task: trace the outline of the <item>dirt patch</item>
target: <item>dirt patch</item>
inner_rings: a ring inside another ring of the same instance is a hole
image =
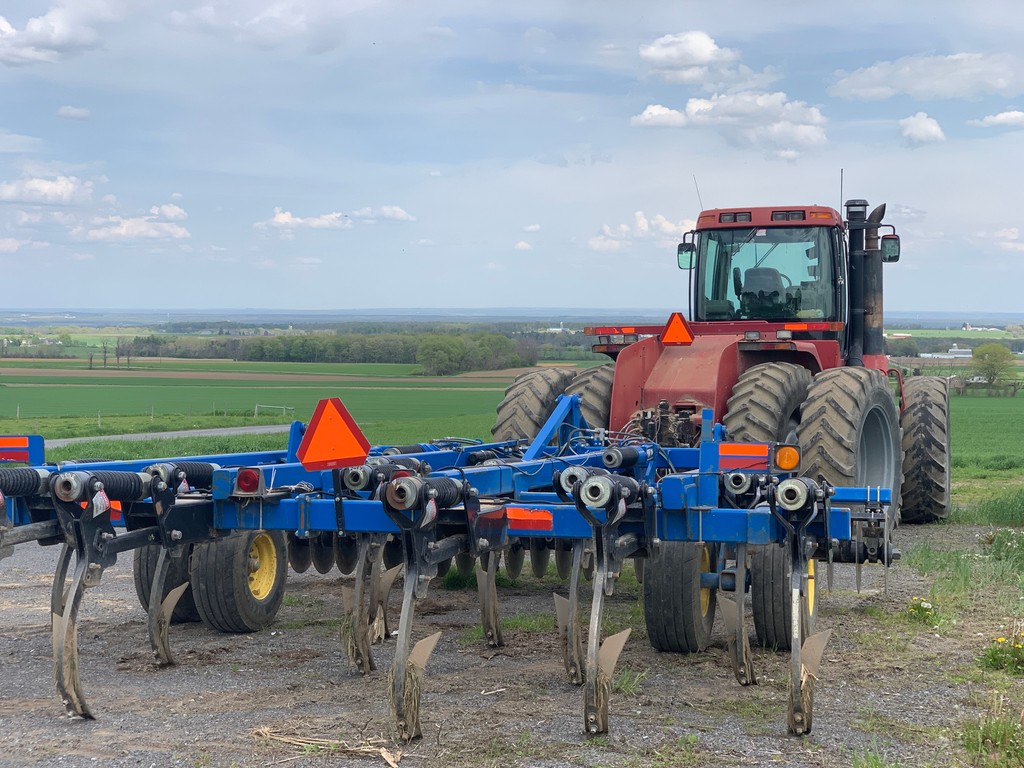
[[[814,732],[801,740],[784,735],[788,656],[755,650],[758,686],[741,688],[732,677],[720,620],[711,649],[691,656],[656,653],[646,641],[637,588],[624,581],[609,600],[609,614],[615,623],[631,622],[634,631],[618,666],[641,677],[635,694],[613,693],[611,735],[592,739],[583,734],[581,691],[566,680],[554,631],[506,630],[506,647],[489,650],[473,632],[480,618],[474,590],[447,591],[435,585],[418,609],[414,637],[444,631],[424,682],[423,739],[408,746],[393,744],[385,683],[394,642],[373,647],[379,671],[364,678],[352,670],[340,644],[341,586],[349,577],[291,574],[288,597],[273,628],[251,635],[219,635],[198,624],[172,626],[171,641],[179,665],[159,670],[150,661],[143,613],[135,600],[129,559],[105,572],[102,585],[86,594],[80,631],[83,685],[99,719],[92,722],[68,720],[54,692],[47,607],[55,550],[23,545],[0,568],[0,719],[0,766],[143,766],[386,765],[379,756],[332,755],[328,749],[301,750],[255,734],[261,728],[304,737],[362,743],[382,738],[404,766],[697,766],[850,766],[854,756],[868,750],[902,766],[949,765],[965,759],[955,735],[961,723],[978,715],[987,690],[973,659],[1002,625],[1003,616],[972,615],[960,626],[935,631],[902,619],[911,596],[927,594],[929,583],[905,565],[890,570],[888,592],[883,592],[880,568],[865,568],[863,591],[853,589],[853,567],[837,566],[833,593],[822,600],[819,628],[833,629],[816,693]],[[552,591],[566,592],[564,583],[523,577],[522,587],[498,592],[503,618],[552,614]],[[977,531],[959,525],[897,530],[898,544],[930,539],[937,546],[973,546]],[[1006,694],[1013,702],[1023,698],[1020,683]]]

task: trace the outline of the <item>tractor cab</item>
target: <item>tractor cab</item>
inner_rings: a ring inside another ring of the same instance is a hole
[[[698,322],[759,320],[773,322],[844,321],[847,313],[846,268],[842,222],[838,213],[827,207],[796,210],[750,209],[711,210],[701,214],[697,229],[679,247],[680,267],[696,269],[691,288],[692,319]]]

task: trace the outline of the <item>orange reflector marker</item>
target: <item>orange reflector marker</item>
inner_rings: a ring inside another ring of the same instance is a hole
[[[719,469],[725,471],[743,469],[747,470],[768,469],[769,448],[768,444],[722,443],[719,446]]]
[[[0,438],[0,461],[23,462],[27,463],[29,459],[28,447],[29,443],[28,437],[22,436],[6,436]]]
[[[542,509],[531,509],[508,506],[506,510],[509,529],[520,531],[526,530],[533,531],[553,531],[553,516],[551,511]]]
[[[335,397],[319,401],[298,449],[297,457],[305,469],[313,471],[360,465],[364,463],[371,446],[339,398]]]
[[[664,345],[688,345],[692,343],[694,339],[693,335],[683,316],[679,312],[675,312],[670,317],[661,335],[661,343]]]
[[[789,445],[778,445],[774,455],[774,463],[777,469],[784,471],[796,471],[800,464],[800,452],[797,447]]]

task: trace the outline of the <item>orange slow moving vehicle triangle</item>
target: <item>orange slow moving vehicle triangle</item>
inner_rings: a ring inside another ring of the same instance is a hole
[[[335,397],[319,401],[301,442],[296,455],[305,469],[313,471],[361,465],[365,460],[371,446],[339,398]]]
[[[694,339],[693,335],[683,316],[679,312],[675,312],[670,317],[661,335],[661,343],[665,345],[688,345],[692,343]]]

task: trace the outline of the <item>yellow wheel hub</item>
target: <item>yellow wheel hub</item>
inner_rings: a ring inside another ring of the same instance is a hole
[[[706,616],[710,610],[711,592],[712,590],[708,588],[701,588],[700,593],[700,607],[701,615]],[[701,547],[701,574],[711,572],[710,552],[706,545]]]
[[[248,587],[253,596],[258,600],[266,599],[271,593],[275,585],[277,572],[277,552],[272,538],[266,532],[260,532],[253,540],[250,546],[248,557],[249,562]]]

